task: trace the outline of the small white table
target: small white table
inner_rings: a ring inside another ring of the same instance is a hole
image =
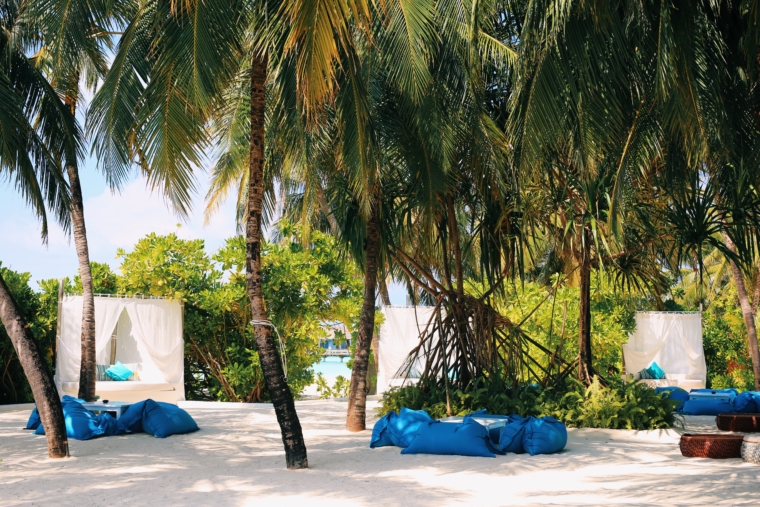
[[[119,419],[125,410],[130,407],[133,403],[129,402],[110,401],[107,403],[98,401],[94,402],[88,402],[82,403],[82,406],[87,409],[94,412],[108,412],[113,414],[117,420]]]

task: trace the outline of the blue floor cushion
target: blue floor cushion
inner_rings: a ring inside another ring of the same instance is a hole
[[[523,436],[523,448],[532,456],[540,454],[549,454],[561,451],[567,445],[567,430],[565,424],[550,417],[535,418],[530,416],[525,428]]]
[[[686,401],[683,407],[683,413],[689,415],[716,415],[724,413],[730,413],[734,412],[734,405],[729,401],[717,399],[692,399]]]
[[[418,411],[402,408],[399,414],[388,419],[387,426],[393,445],[404,448],[408,447],[415,438],[419,429],[422,425],[434,421],[423,409]]]
[[[159,402],[149,399],[144,402],[144,406],[142,422],[143,431],[159,438],[164,438],[176,434],[182,434],[200,430],[193,418],[184,410],[172,404]]]
[[[32,411],[26,425],[24,429],[31,430],[35,430],[41,425],[41,421],[38,410],[35,405]]]
[[[497,442],[499,451],[520,454],[525,452],[523,445],[523,439],[525,431],[525,427],[530,418],[524,418],[516,414],[510,416],[510,422],[502,428]]]
[[[736,396],[732,403],[735,411],[741,413],[756,413],[760,412],[760,392],[746,391]]]
[[[377,421],[374,425],[370,443],[370,448],[373,448],[385,446],[393,446],[394,444],[391,437],[391,433],[388,427],[389,419],[395,418],[396,414],[393,410]]]
[[[482,425],[471,419],[466,419],[461,423],[454,423],[435,421],[426,422],[421,425],[416,436],[407,448],[402,450],[400,454],[427,454],[495,457],[488,434],[488,430]]]
[[[129,432],[136,433],[144,431],[142,425],[143,413],[146,400],[138,402],[131,405],[124,411],[119,419],[119,421]]]
[[[62,403],[65,425],[68,438],[79,440],[87,440],[102,436],[110,436],[123,434],[127,432],[125,428],[112,416],[105,412],[97,414],[84,408],[79,400],[69,397],[64,397]],[[35,435],[45,435],[45,430],[43,425],[39,424],[35,431]]]

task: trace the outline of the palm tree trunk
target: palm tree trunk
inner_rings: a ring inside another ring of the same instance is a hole
[[[20,315],[16,304],[8,287],[0,273],[0,318],[10,338],[28,381],[43,424],[46,432],[48,447],[48,457],[53,458],[63,458],[69,455],[67,436],[61,404],[51,373],[28,326]]]
[[[261,246],[261,230],[263,190],[265,119],[265,89],[267,77],[267,55],[261,57],[254,57],[252,61],[251,78],[251,127],[248,201],[247,205],[248,216],[246,226],[246,284],[252,307],[252,316],[255,322],[267,322],[267,317],[262,288],[262,278],[260,258]],[[288,469],[308,468],[307,453],[300,423],[296,411],[292,394],[286,380],[276,344],[270,328],[264,325],[255,325],[256,342],[263,374],[281,431]]]
[[[748,336],[748,346],[753,365],[755,391],[760,391],[760,351],[758,347],[758,340],[754,316],[744,281],[743,275],[739,267],[734,261],[729,259],[733,278],[739,299]],[[735,253],[737,249],[730,237],[723,231],[723,238],[729,250]]]
[[[372,340],[374,328],[378,264],[381,237],[379,227],[379,212],[380,204],[377,199],[372,204],[369,218],[366,225],[366,255],[364,280],[365,284],[364,299],[360,318],[358,336],[354,356],[349,395],[346,427],[348,431],[356,432],[366,429],[366,410],[367,376],[369,356],[369,348]]]
[[[385,277],[381,277],[379,282],[380,286],[380,292],[381,298],[383,305],[387,306],[391,306],[391,302],[387,285]]]
[[[593,374],[591,337],[590,282],[591,266],[588,252],[584,252],[581,257],[580,276],[579,333],[579,365],[578,376],[579,380],[587,384],[591,383]]]
[[[83,199],[76,158],[67,164],[67,170],[71,195],[72,226],[79,266],[79,273],[83,289],[83,307],[81,333],[81,358],[78,397],[87,401],[95,401],[97,373],[96,364],[95,317],[93,287],[83,207]],[[74,116],[76,110],[76,97],[66,97],[65,102]],[[74,81],[78,84],[78,78]]]

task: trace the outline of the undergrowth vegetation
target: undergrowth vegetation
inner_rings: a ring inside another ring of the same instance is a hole
[[[650,388],[637,383],[613,383],[603,386],[596,377],[590,386],[585,387],[580,382],[570,379],[560,387],[523,386],[513,390],[498,382],[477,381],[464,390],[449,390],[451,415],[464,415],[484,408],[491,414],[518,414],[522,416],[552,417],[564,423],[569,427],[643,430],[666,429],[680,423],[680,416],[674,413],[676,402],[662,397]],[[384,394],[378,414],[383,415],[393,410],[397,412],[403,407],[427,411],[434,419],[448,416],[445,388],[423,383],[394,388]]]

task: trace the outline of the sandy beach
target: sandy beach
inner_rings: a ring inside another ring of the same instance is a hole
[[[63,460],[46,459],[46,439],[23,430],[31,405],[0,407],[0,506],[74,506],[107,505],[175,507],[212,505],[257,507],[299,505],[340,507],[381,505],[396,506],[602,505],[607,504],[660,505],[758,505],[760,467],[737,460],[683,459],[678,448],[679,433],[684,429],[652,432],[588,429],[570,429],[568,447],[560,454],[543,456],[511,455],[488,458],[399,454],[399,448],[368,449],[370,430],[357,434],[344,431],[345,401],[305,401],[296,403],[308,447],[310,468],[302,471],[286,471],[278,426],[271,406],[191,402],[180,403],[197,421],[202,430],[192,434],[159,439],[143,434],[70,442],[72,458]],[[716,431],[713,417],[688,417],[685,429],[692,431]]]

